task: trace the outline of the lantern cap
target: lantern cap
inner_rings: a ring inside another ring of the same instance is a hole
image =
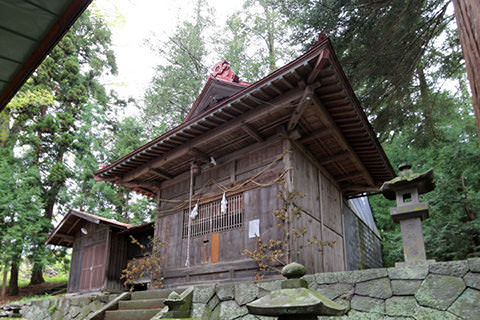
[[[287,279],[283,281],[280,290],[274,290],[261,298],[247,304],[247,308],[250,314],[268,316],[279,316],[283,319],[297,318],[300,316],[304,319],[311,319],[309,318],[316,319],[318,315],[333,316],[340,316],[345,314],[346,308],[329,299],[315,291],[308,289],[308,283],[300,277],[306,274],[306,268],[298,263],[294,262],[287,265],[283,268],[282,273]]]
[[[422,194],[427,193],[433,190],[435,186],[433,179],[433,169],[430,169],[422,173],[414,173],[411,168],[412,168],[411,164],[407,163],[402,163],[399,167],[399,172],[398,176],[391,180],[384,183],[380,189],[383,194],[387,199],[391,200],[395,200],[395,192],[403,190],[409,188],[415,188],[418,190],[418,194]]]

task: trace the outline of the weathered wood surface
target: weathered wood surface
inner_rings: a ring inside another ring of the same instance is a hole
[[[301,207],[310,213],[308,214],[302,214],[300,218],[295,221],[294,227],[299,231],[305,229],[305,236],[297,239],[293,242],[296,258],[312,272],[337,271],[345,270],[344,258],[343,224],[341,193],[337,186],[324,176],[320,170],[306,157],[300,152],[294,149],[292,152],[293,156],[292,163],[294,170],[294,190],[304,194],[305,198],[300,198],[296,200]],[[308,243],[312,238],[326,242],[331,241],[337,241],[332,247],[320,247],[317,245]]]
[[[460,40],[465,58],[467,73],[472,93],[474,111],[476,117],[478,137],[480,142],[480,1],[476,0],[453,0],[454,6]]]

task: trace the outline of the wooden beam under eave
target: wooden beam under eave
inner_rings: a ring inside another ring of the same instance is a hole
[[[316,107],[320,114],[320,118],[324,123],[327,127],[331,127],[333,130],[332,134],[343,149],[351,153],[351,157],[350,158],[357,168],[363,175],[368,185],[374,186],[375,184],[374,180],[369,172],[361,161],[357,154],[355,153],[353,149],[349,144],[337,125],[327,110],[320,100],[315,96],[312,97],[313,105]]]
[[[152,172],[156,175],[163,179],[170,180],[168,179],[172,179],[172,176],[165,171],[161,169],[157,168],[153,168],[149,171]]]
[[[351,153],[347,151],[344,151],[333,155],[327,156],[320,159],[319,158],[319,163],[323,165],[327,164],[331,162],[335,162],[347,158],[351,155]]]
[[[145,182],[141,181],[137,181],[133,180],[134,181],[120,181],[117,183],[121,186],[123,186],[129,188],[142,188],[154,191],[159,189],[159,185],[152,183]]]
[[[224,135],[228,134],[239,128],[243,122],[251,122],[265,115],[284,107],[294,101],[301,98],[304,90],[294,89],[284,93],[281,97],[274,99],[267,104],[262,104],[244,113],[238,117],[230,121],[210,130],[202,135],[192,139],[168,152],[161,157],[153,159],[133,170],[125,174],[122,178],[123,181],[130,181],[146,173],[152,168],[160,168],[165,164],[184,155],[190,151],[190,149],[211,141],[219,135],[223,134]]]
[[[301,139],[300,142],[303,144],[308,143],[314,140],[322,138],[333,134],[333,129],[328,127],[327,128],[323,128],[316,130],[309,135]]]
[[[340,176],[336,176],[334,177],[336,181],[341,182],[357,178],[362,177],[365,175],[361,172],[356,171],[354,172],[348,173],[344,175]]]
[[[363,185],[356,185],[348,184],[348,185],[341,189],[343,193],[355,192],[359,192],[376,193],[380,192],[380,189],[376,187],[369,186]]]
[[[249,124],[245,123],[241,125],[241,129],[258,142],[260,142],[264,141],[263,137],[252,127]]]
[[[197,161],[209,162],[210,160],[210,156],[204,152],[194,147],[192,147],[189,152]]]
[[[306,109],[309,104],[311,101],[313,93],[313,89],[311,86],[307,86],[304,91],[303,95],[299,103],[293,113],[289,122],[287,126],[287,131],[291,131],[295,128]]]
[[[67,235],[65,234],[58,233],[54,236],[57,237],[58,237],[65,241],[72,243],[74,242],[74,236]]]

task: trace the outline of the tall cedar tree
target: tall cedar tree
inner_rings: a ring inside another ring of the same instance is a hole
[[[68,161],[80,151],[79,144],[79,129],[84,108],[89,104],[107,105],[108,97],[103,86],[99,82],[100,77],[107,72],[116,73],[116,66],[114,56],[110,46],[110,31],[99,17],[86,11],[75,24],[34,73],[31,79],[22,89],[7,110],[12,126],[6,144],[19,147],[27,157],[24,162],[24,168],[36,168],[39,173],[37,177],[41,191],[42,215],[45,222],[41,222],[42,228],[36,233],[32,243],[30,256],[33,263],[31,285],[44,282],[42,270],[45,262],[46,250],[43,242],[48,233],[60,192],[65,188],[66,180],[74,175]],[[43,99],[33,98],[39,93]]]
[[[391,130],[402,126],[412,113],[410,101],[412,94],[419,94],[418,74],[423,58],[434,48],[436,39],[446,30],[448,23],[453,20],[453,15],[449,15],[447,9],[450,2],[446,0],[366,0],[345,1],[341,0],[286,0],[282,2],[283,11],[289,18],[290,23],[295,29],[294,43],[311,44],[319,34],[325,34],[330,37],[335,45],[335,49],[350,80],[365,109],[372,119],[374,127],[382,140],[387,139]],[[442,63],[455,64],[459,69],[461,56],[457,38],[455,45],[450,47],[451,51]],[[433,68],[434,61],[429,61]]]
[[[210,24],[210,10],[205,0],[197,0],[193,20],[186,20],[181,23],[168,41],[157,44],[151,43],[152,49],[158,51],[160,57],[167,62],[157,66],[155,75],[145,93],[143,113],[144,120],[151,132],[158,135],[182,122],[187,114],[199,93],[206,78],[208,69],[205,61],[207,54],[205,43],[205,30]]]

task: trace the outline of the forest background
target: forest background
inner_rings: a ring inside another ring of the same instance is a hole
[[[17,294],[20,265],[28,266],[29,283],[42,283],[51,269],[68,271],[69,253],[62,248],[45,247],[43,241],[56,222],[72,208],[133,224],[150,221],[155,213],[155,205],[150,200],[108,183],[94,182],[93,173],[99,165],[111,162],[175,126],[182,121],[206,81],[210,66],[225,58],[243,81],[254,82],[307,50],[321,33],[329,36],[343,67],[393,166],[407,161],[412,163],[416,172],[434,168],[437,189],[423,197],[430,204],[430,217],[424,224],[427,255],[438,261],[461,259],[480,255],[480,154],[471,97],[451,1],[445,0],[283,0],[244,0],[243,10],[229,14],[225,25],[216,25],[215,13],[206,0],[197,0],[166,41],[150,38],[145,42],[158,56],[160,62],[142,99],[120,99],[118,93],[106,89],[105,78],[117,72],[109,23],[94,6],[85,12],[0,115],[0,226],[0,266],[3,271],[3,284],[9,279],[8,294]],[[389,217],[389,208],[395,204],[376,194],[370,200],[383,243],[385,265],[390,266],[402,259],[400,230]],[[136,108],[135,116],[126,116],[126,109]]]

